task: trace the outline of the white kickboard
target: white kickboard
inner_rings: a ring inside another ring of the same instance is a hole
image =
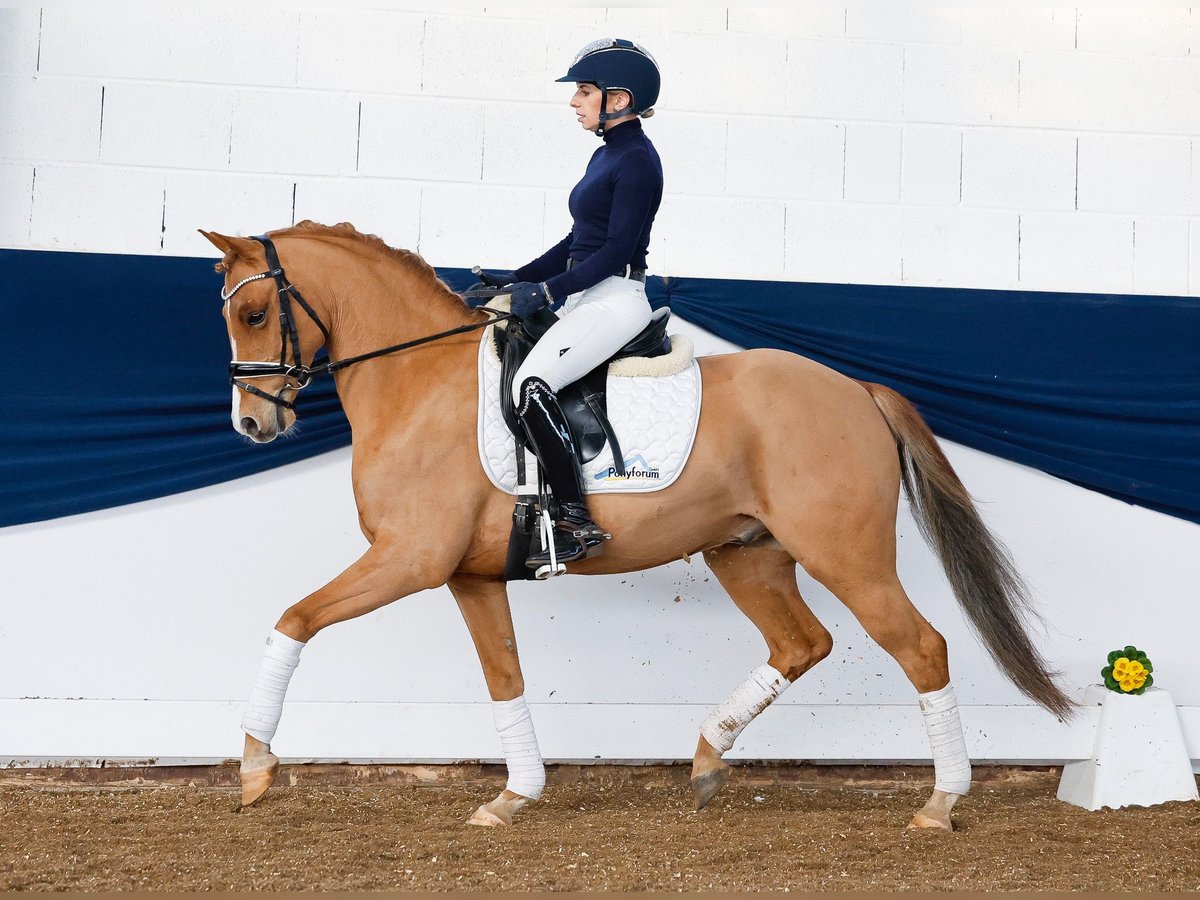
[[[688,362],[675,374],[657,376],[616,375],[610,370],[607,382],[607,402],[610,421],[621,445],[627,474],[624,478],[614,475],[612,453],[608,447],[582,468],[587,493],[653,492],[666,488],[680,476],[694,443],[702,397],[700,365],[693,359],[690,338],[672,334],[673,354],[686,354]],[[501,367],[492,336],[492,326],[484,330],[479,353],[479,410],[478,441],[481,463],[492,484],[510,494],[517,494],[517,471],[515,442],[504,421],[500,405],[499,386]],[[532,453],[526,460],[532,466]]]
[[[1092,758],[1071,762],[1064,766],[1057,795],[1058,799],[1089,810],[1098,810],[1103,807],[1150,806],[1171,801],[1200,800],[1194,775],[1174,702],[1167,691],[1152,686],[1142,695],[1120,695],[1102,685],[1091,685],[1085,692],[1084,705],[1101,705]]]

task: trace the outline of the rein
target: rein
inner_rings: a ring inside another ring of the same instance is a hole
[[[243,279],[227,292],[222,288],[221,297],[227,302],[244,284],[270,277],[275,279],[280,303],[280,322],[281,350],[279,363],[232,361],[229,367],[231,385],[283,407],[295,411],[294,402],[284,399],[283,392],[287,390],[297,392],[310,384],[314,375],[333,373],[355,364],[491,325],[495,322],[515,318],[512,313],[503,313],[484,307],[478,307],[493,318],[336,361],[329,360],[318,365],[304,365],[298,334],[291,311],[291,298],[295,300],[318,327],[328,342],[331,333],[313,309],[286,277],[272,240],[264,235],[253,238],[263,245],[269,270]],[[295,385],[285,385],[278,394],[270,394],[242,379],[282,376],[294,380]],[[460,295],[465,298],[494,297],[504,292],[504,288],[485,288],[467,291]],[[294,363],[286,361],[290,344]]]

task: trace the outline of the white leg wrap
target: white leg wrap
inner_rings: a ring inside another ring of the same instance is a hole
[[[546,781],[544,764],[539,749],[530,713],[523,695],[509,701],[493,701],[493,710],[496,729],[500,737],[509,775],[506,788],[514,793],[536,800],[540,798]]]
[[[791,682],[769,664],[764,664],[751,672],[747,680],[707,716],[700,728],[701,734],[712,747],[723,754],[732,748],[737,738],[746,726],[784,691]]]
[[[929,738],[935,770],[935,789],[950,793],[963,795],[969,791],[971,783],[971,766],[960,721],[958,707],[952,684],[937,691],[918,694],[919,702]]]
[[[281,715],[285,695],[292,675],[299,661],[300,653],[305,645],[274,629],[268,637],[263,659],[243,717],[242,727],[245,732],[260,741],[269,744],[275,735]]]

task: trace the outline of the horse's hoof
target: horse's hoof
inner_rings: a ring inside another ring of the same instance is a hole
[[[278,772],[279,762],[278,758],[268,751],[266,755],[265,765],[255,767],[247,770],[244,766],[240,773],[241,789],[241,809],[250,806],[264,795],[273,783]]]
[[[511,821],[505,821],[488,809],[486,804],[480,806],[470,818],[466,824],[470,825],[484,827],[490,827],[507,826],[511,824]]]
[[[709,771],[691,778],[691,783],[695,804],[696,811],[702,810],[724,786],[728,778],[728,769],[724,767]]]
[[[729,767],[721,758],[721,754],[701,735],[698,742],[692,765],[691,781],[696,811],[703,809],[721,789],[728,779]]]
[[[910,829],[927,829],[953,832],[953,826],[948,816],[943,817],[939,812],[928,813],[924,810],[917,813],[906,827]]]
[[[479,807],[468,821],[469,825],[488,827],[507,826],[511,825],[515,814],[523,807],[530,802],[530,798],[514,793],[506,788],[495,799]]]
[[[954,830],[950,815],[952,808],[962,795],[935,789],[931,797],[922,809],[917,812],[907,827],[911,829],[930,829],[950,832]]]

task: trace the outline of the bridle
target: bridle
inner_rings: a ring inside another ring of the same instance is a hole
[[[280,358],[278,363],[259,361],[231,361],[229,368],[231,385],[294,412],[294,402],[283,398],[285,390],[297,393],[309,384],[315,374],[330,374],[354,364],[455,335],[485,327],[497,321],[515,318],[511,313],[504,313],[485,307],[476,307],[491,315],[489,319],[337,361],[330,360],[311,366],[304,364],[298,332],[292,312],[291,300],[295,300],[321,331],[327,342],[331,334],[315,311],[287,278],[272,240],[264,234],[253,238],[264,246],[268,270],[244,278],[227,291],[221,289],[221,299],[227,302],[246,284],[268,278],[275,279],[280,308]],[[271,394],[249,383],[246,379],[283,376],[296,382],[284,386],[278,394]],[[492,297],[504,292],[503,288],[485,288],[463,292],[461,297]],[[290,347],[293,363],[287,362]]]

